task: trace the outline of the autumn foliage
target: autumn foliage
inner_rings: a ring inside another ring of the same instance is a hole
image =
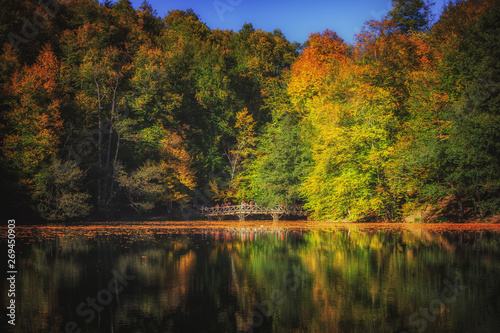
[[[134,217],[151,214],[177,220],[186,207],[251,200],[265,206],[302,204],[315,220],[379,220],[452,219],[456,220],[481,219],[500,213],[500,198],[499,41],[500,4],[495,0],[449,2],[436,22],[431,21],[429,3],[419,0],[393,0],[393,8],[383,19],[366,22],[351,46],[332,30],[312,34],[303,46],[288,41],[279,29],[269,33],[245,24],[238,32],[208,28],[192,10],[173,10],[162,19],[146,1],[135,10],[128,0],[115,2],[75,1],[60,2],[59,15],[49,18],[32,43],[18,43],[16,51],[5,41],[0,58],[0,79],[2,99],[1,169],[3,186],[10,194],[1,197],[13,213],[29,206],[33,215],[52,220]],[[32,4],[24,1],[18,16],[35,9]]]

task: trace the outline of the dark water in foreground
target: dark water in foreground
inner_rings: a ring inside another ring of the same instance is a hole
[[[323,225],[304,222],[260,222],[227,222],[223,224],[191,223],[100,224],[70,227],[17,227],[16,252],[16,326],[7,325],[3,314],[1,332],[114,332],[431,332],[500,332],[500,227],[452,225]],[[1,296],[4,313],[9,300],[7,296],[8,283],[4,278]],[[5,227],[2,231],[2,253],[7,254]]]

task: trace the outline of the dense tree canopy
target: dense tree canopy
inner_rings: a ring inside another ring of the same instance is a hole
[[[172,10],[162,19],[146,1],[135,10],[129,0],[99,3],[92,0],[68,0],[39,8],[30,1],[7,1],[0,11],[0,32],[3,44],[0,58],[1,156],[2,200],[8,207],[4,214],[22,211],[47,220],[128,217],[149,213],[181,219],[187,207],[239,201],[255,201],[264,206],[303,204],[314,219],[338,220],[385,219],[395,221],[438,214],[460,219],[485,218],[499,213],[500,207],[500,66],[500,4],[498,0],[460,0],[449,2],[435,24],[430,14],[431,3],[420,0],[394,0],[390,13],[378,21],[368,21],[350,46],[332,30],[312,33],[304,46],[289,42],[280,31],[266,32],[246,23],[238,32],[208,28],[194,11]],[[40,17],[46,18],[33,29],[23,31],[23,17]]]

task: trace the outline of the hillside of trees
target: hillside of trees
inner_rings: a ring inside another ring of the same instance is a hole
[[[351,45],[330,30],[312,34],[304,45],[289,42],[280,31],[266,32],[246,23],[238,32],[208,28],[193,11],[172,10],[162,19],[146,1],[136,10],[129,1],[66,0],[26,1],[7,0],[0,10],[0,92],[1,96],[0,163],[2,216],[53,221],[161,216],[166,219],[195,219],[194,208],[228,202],[253,201],[265,206],[302,204],[311,214],[310,219],[340,221],[452,221],[485,220],[500,214],[500,0],[450,0],[440,17],[433,21],[428,3],[421,0],[393,0],[393,8],[383,20],[367,22]]]

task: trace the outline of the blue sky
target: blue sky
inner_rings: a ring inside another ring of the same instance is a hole
[[[288,40],[303,43],[307,40],[310,33],[323,31],[327,28],[336,32],[348,43],[352,43],[355,35],[366,21],[373,19],[377,20],[386,15],[391,8],[391,0],[284,0],[149,0],[149,2],[162,18],[170,9],[181,9],[185,10],[191,8],[199,15],[201,20],[211,29],[227,29],[236,31],[240,30],[244,23],[252,23],[254,28],[269,31],[280,29]],[[437,3],[434,7],[434,13],[440,13],[445,0],[433,0]],[[141,4],[143,0],[130,0],[136,9]]]

